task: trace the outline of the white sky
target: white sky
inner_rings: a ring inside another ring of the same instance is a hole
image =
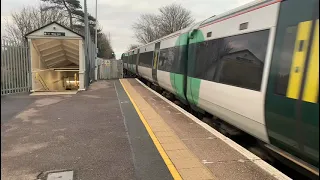
[[[120,58],[121,54],[128,49],[129,44],[136,44],[136,41],[133,35],[132,25],[142,13],[157,13],[159,7],[170,4],[174,2],[180,4],[191,11],[194,18],[198,21],[200,21],[212,16],[220,14],[226,11],[237,7],[252,1],[253,0],[98,0],[98,20],[103,29],[106,34],[110,33],[112,46],[117,58]],[[40,0],[1,0],[1,34],[4,33],[5,18],[10,21],[10,16],[11,12],[20,10],[24,6],[37,6],[40,4]],[[88,12],[94,16],[95,14],[95,0],[87,0]],[[80,0],[82,7],[83,5],[83,0]]]

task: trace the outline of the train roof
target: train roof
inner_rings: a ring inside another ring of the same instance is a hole
[[[228,19],[234,17],[235,15],[239,15],[247,12],[255,10],[259,8],[262,8],[268,5],[274,4],[275,3],[283,1],[281,0],[256,0],[238,7],[221,14],[209,18],[201,23],[201,26],[205,26],[209,24],[211,24],[218,21],[218,22],[224,20],[224,19]]]
[[[204,20],[197,23],[195,23],[188,27],[175,32],[156,40],[140,46],[134,49],[124,52],[126,53],[131,52],[145,46],[161,41],[165,39],[170,38],[187,31],[196,28],[206,26],[212,24],[216,22],[223,21],[223,20],[231,18],[237,15],[252,11],[256,9],[261,8],[274,3],[280,2],[283,0],[255,0],[253,1],[223,13],[216,16],[212,16],[209,18]]]
[[[142,47],[144,47],[148,45],[153,44],[162,40],[170,38],[175,36],[179,34],[184,30],[188,28],[188,27],[181,30],[175,32],[161,38],[148,43],[140,46],[136,48],[125,52],[126,53],[136,50]]]

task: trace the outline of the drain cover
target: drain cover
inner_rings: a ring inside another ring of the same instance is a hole
[[[65,171],[63,172],[53,172],[48,174],[47,179],[48,180],[73,180],[73,171]]]
[[[73,170],[67,169],[63,169],[65,170],[57,170],[41,172],[37,177],[37,180],[73,180],[74,176],[75,175]]]

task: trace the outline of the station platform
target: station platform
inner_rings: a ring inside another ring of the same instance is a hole
[[[260,179],[289,179],[289,178],[248,151],[213,129],[209,126],[155,92],[136,79],[120,79],[122,80],[99,81],[92,84],[89,90],[67,95],[23,96],[1,98],[1,117],[7,119],[1,121],[1,178],[9,180],[44,180],[54,173],[71,172],[72,179],[83,180],[133,179],[142,180],[157,180],[182,179],[186,180],[219,179]],[[6,115],[2,108],[9,109],[17,104],[20,104],[16,111],[12,110]],[[68,175],[60,174],[61,180]],[[24,107],[20,105],[27,99]]]

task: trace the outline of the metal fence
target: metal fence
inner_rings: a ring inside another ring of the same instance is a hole
[[[3,95],[24,92],[28,92],[30,89],[30,70],[29,51],[28,46],[9,41],[1,40],[1,95]]]
[[[122,60],[116,60],[114,59],[110,60],[98,59],[97,66],[98,64],[98,70],[97,75],[98,73],[98,78],[99,80],[116,79],[123,78],[123,65]]]

